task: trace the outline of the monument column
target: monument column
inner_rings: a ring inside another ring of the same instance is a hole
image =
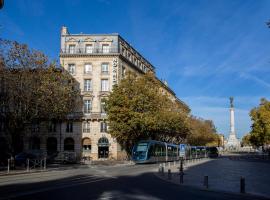
[[[230,101],[231,105],[230,110],[230,134],[234,134],[235,136],[235,129],[234,116],[234,112],[233,101],[233,97],[230,97]]]
[[[233,97],[230,97],[230,130],[229,137],[227,141],[227,145],[226,145],[228,149],[232,148],[236,149],[237,148],[241,145],[240,144],[236,136],[235,127],[234,112]]]

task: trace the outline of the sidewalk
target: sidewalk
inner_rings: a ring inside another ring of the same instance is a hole
[[[236,193],[240,193],[240,178],[241,176],[245,178],[246,186],[246,193],[268,197],[270,197],[270,175],[269,171],[270,163],[250,162],[231,160],[227,158],[219,158],[217,159],[204,159],[193,162],[185,163],[184,168],[184,181],[183,185],[194,186],[198,188],[203,189],[218,191],[232,192]],[[179,162],[177,162],[177,167],[172,162],[169,167],[167,163],[164,172],[164,176],[160,173],[156,172],[155,174],[159,177],[163,179],[180,185]],[[204,176],[208,176],[208,183],[209,185],[208,189],[204,185]],[[170,167],[172,174],[172,178],[170,181],[168,178],[168,170]]]
[[[101,160],[97,161],[85,161],[84,163],[76,164],[48,164],[44,170],[44,167],[40,168],[40,167],[35,168],[28,171],[27,170],[26,168],[20,168],[8,171],[10,172],[8,174],[7,168],[2,168],[0,171],[0,176],[4,176],[20,174],[35,173],[50,171],[55,170],[60,170],[75,169],[88,168],[94,166],[113,166],[117,167],[118,166],[124,166],[131,165],[135,164],[131,161],[120,161],[105,160]]]

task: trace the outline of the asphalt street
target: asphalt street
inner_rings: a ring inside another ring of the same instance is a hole
[[[266,199],[258,196],[243,195],[231,193],[217,192],[209,191],[191,187],[189,186],[180,186],[163,180],[154,175],[153,172],[157,170],[157,165],[128,165],[124,166],[91,166],[78,169],[72,169],[46,172],[33,174],[15,175],[7,177],[0,177],[0,199],[17,199],[34,200],[75,199],[138,199],[173,199],[190,200],[195,199],[206,200],[219,199],[223,200],[231,199],[229,200],[245,199],[247,200]]]

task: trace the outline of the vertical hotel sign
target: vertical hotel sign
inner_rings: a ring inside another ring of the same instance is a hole
[[[113,85],[117,84],[117,72],[118,60],[116,56],[114,59],[113,57],[113,64],[112,71],[113,81]]]

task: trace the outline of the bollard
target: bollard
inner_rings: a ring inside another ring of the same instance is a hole
[[[184,178],[183,180],[184,173],[182,171],[180,174],[180,184],[183,184],[184,182]]]
[[[176,161],[174,161],[174,166],[176,166]]]
[[[46,156],[44,159],[44,168],[42,169],[46,170]]]
[[[8,173],[10,172],[10,159],[8,159],[7,174]]]
[[[161,169],[161,175],[164,176],[164,166],[162,166]]]
[[[245,179],[246,178],[242,177],[240,179],[240,193],[245,193]]]
[[[29,172],[29,159],[27,159],[27,172]]]
[[[40,159],[40,170],[42,170],[42,165],[43,161],[44,160]]]
[[[171,169],[168,169],[168,179],[171,180],[172,178]]]
[[[168,166],[169,170],[171,167],[170,166],[170,162],[168,162]]]
[[[183,172],[183,159],[181,158],[180,166],[179,171],[182,172]]]
[[[208,176],[204,176],[204,185],[207,189],[209,185],[208,184]]]

